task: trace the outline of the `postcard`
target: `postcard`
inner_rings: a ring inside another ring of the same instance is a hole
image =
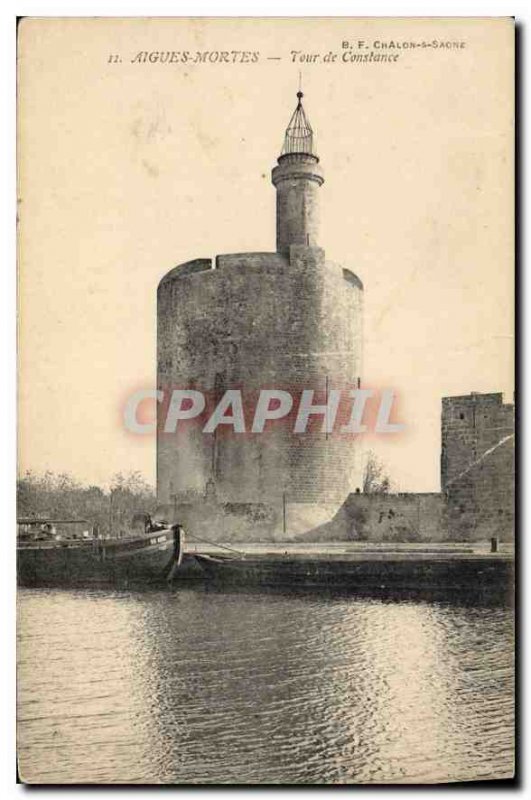
[[[18,26],[18,291],[19,448],[17,493],[18,703],[17,742],[19,781],[30,784],[308,785],[473,783],[514,780],[514,576],[515,548],[514,247],[515,27],[513,18],[26,18]]]

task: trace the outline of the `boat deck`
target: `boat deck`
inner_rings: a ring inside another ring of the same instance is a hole
[[[514,561],[514,545],[509,543],[501,543],[497,552],[491,552],[490,542],[468,543],[366,543],[362,542],[318,543],[282,542],[272,543],[238,543],[222,542],[209,544],[186,542],[183,553],[190,555],[200,554],[218,558],[248,558],[254,561],[303,560],[336,562],[393,561],[474,561],[478,560],[499,561]]]

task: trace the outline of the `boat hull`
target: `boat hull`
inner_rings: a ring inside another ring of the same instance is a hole
[[[404,557],[382,554],[377,557],[281,557],[275,556],[237,559],[199,555],[196,558],[209,580],[227,585],[251,584],[269,588],[317,588],[330,590],[379,591],[455,591],[491,589],[508,590],[512,583],[515,562],[509,557],[476,556],[470,557]]]
[[[97,540],[86,542],[48,542],[19,546],[17,550],[17,577],[19,585],[76,585],[109,584],[129,585],[137,582],[146,583],[162,582],[173,576],[174,567],[180,559],[180,544],[172,528],[129,539],[117,540]]]

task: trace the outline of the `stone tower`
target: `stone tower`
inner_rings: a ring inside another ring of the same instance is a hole
[[[468,395],[442,398],[441,487],[447,498],[448,522],[451,535],[454,539],[485,539],[491,536],[498,536],[503,539],[511,539],[514,534],[514,474],[515,470],[514,453],[514,433],[515,429],[514,404],[504,403],[502,393],[479,394],[473,393]]]
[[[260,510],[258,517],[269,520],[270,527],[286,529],[286,510],[289,506],[291,522],[300,530],[303,517],[310,527],[320,520],[318,509],[336,507],[361,483],[357,441],[321,431],[322,418],[304,434],[293,434],[293,415],[266,428],[262,434],[251,434],[248,419],[245,433],[236,433],[226,425],[209,434],[202,431],[209,410],[228,389],[241,389],[246,413],[263,387],[291,391],[297,404],[302,389],[314,389],[314,403],[325,403],[332,388],[357,388],[361,379],[363,285],[356,275],[341,265],[328,261],[320,244],[318,200],[324,179],[315,149],[313,133],[302,104],[302,91],[285,134],[283,147],[271,177],[277,193],[277,252],[252,252],[217,256],[214,265],[210,259],[197,259],[177,266],[163,277],[158,288],[158,388],[166,392],[176,387],[199,389],[209,398],[205,415],[168,435],[159,429],[157,447],[157,490],[160,503],[167,506],[204,506],[206,497],[225,507]]]

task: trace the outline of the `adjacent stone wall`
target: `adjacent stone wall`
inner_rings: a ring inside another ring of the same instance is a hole
[[[330,520],[338,510],[336,504],[298,503],[289,503],[281,501],[276,504],[256,503],[217,502],[214,498],[190,498],[170,504],[159,505],[155,516],[158,520],[172,523],[177,522],[184,526],[192,541],[198,538],[218,542],[286,542],[296,540],[299,534],[306,532]]]
[[[301,538],[307,541],[352,541],[385,542],[440,542],[448,539],[445,498],[439,493],[419,493],[373,494],[354,493],[349,495],[343,505],[329,522],[305,534]]]
[[[441,493],[351,494],[329,522],[306,533],[302,538],[312,541],[334,541],[351,540],[378,542],[401,542],[485,541],[496,535],[502,542],[514,539],[514,405],[504,404],[501,393],[443,398],[442,409]]]
[[[448,524],[452,537],[456,540],[485,539],[495,535],[504,540],[511,540],[514,536],[514,489],[515,475],[514,452],[514,404],[504,404],[501,393],[488,394],[473,394],[442,399],[442,411],[441,486],[447,497],[448,507]]]
[[[173,496],[188,491],[203,493],[209,480],[213,480],[219,502],[264,503],[277,507],[283,495],[288,503],[341,503],[349,492],[361,485],[360,465],[355,437],[346,438],[320,433],[321,419],[304,434],[293,434],[294,413],[283,422],[268,424],[263,434],[236,434],[230,429],[220,428],[214,436],[201,433],[208,415],[227,388],[240,388],[246,399],[245,413],[248,430],[260,388],[286,389],[296,395],[306,387],[316,390],[315,402],[324,403],[329,390],[357,386],[361,375],[362,325],[362,285],[354,274],[326,261],[323,249],[293,244],[288,258],[275,253],[250,253],[218,256],[215,270],[208,260],[200,259],[170,271],[160,283],[158,293],[158,388],[196,388],[207,393],[210,402],[205,416],[174,434],[158,433],[157,479],[159,500],[168,504]]]

